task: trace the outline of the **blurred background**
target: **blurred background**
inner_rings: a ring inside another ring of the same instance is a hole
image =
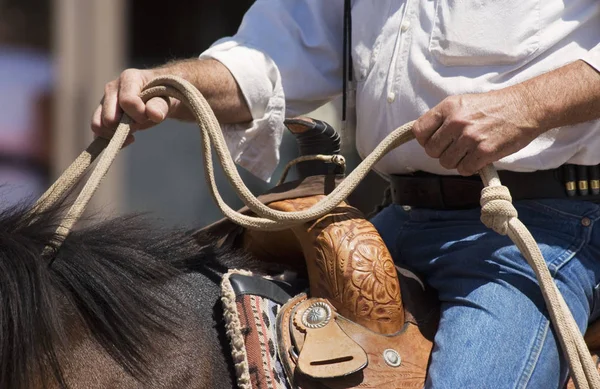
[[[0,167],[0,206],[5,207],[25,199],[36,198],[89,143],[93,137],[88,125],[92,113],[99,103],[105,83],[114,78],[124,69],[129,67],[144,68],[162,64],[168,60],[196,57],[218,38],[234,34],[252,0],[179,0],[167,2],[156,0],[0,0]],[[200,227],[221,217],[206,189],[201,163],[199,131],[195,125],[169,121],[137,136],[136,143],[122,152],[93,200],[93,210],[110,215],[132,212],[148,212],[170,225]],[[323,107],[310,115],[327,121],[339,129],[339,100]],[[295,142],[286,133],[281,152],[283,165],[297,154]],[[253,192],[260,193],[273,185],[260,181],[241,169],[242,176]],[[220,177],[224,198],[235,208],[241,205]],[[368,204],[379,199],[379,192],[373,190],[373,185],[380,185],[380,180],[372,175],[369,185],[373,199],[364,199]],[[358,160],[350,141],[344,149],[352,167]],[[276,182],[281,166],[274,176]]]

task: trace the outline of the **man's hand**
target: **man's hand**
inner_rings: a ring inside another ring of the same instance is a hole
[[[114,132],[123,114],[126,113],[134,122],[131,126],[133,131],[145,129],[157,124],[167,118],[176,105],[167,103],[166,99],[154,98],[144,103],[139,95],[145,85],[154,78],[162,73],[155,69],[146,70],[128,69],[123,72],[119,78],[106,84],[103,97],[99,106],[93,114],[91,125],[93,132],[98,136],[110,138]],[[133,142],[133,135],[129,135],[126,144]]]
[[[447,169],[457,169],[460,175],[470,175],[475,173],[486,165],[496,161],[523,148],[544,131],[537,119],[540,115],[535,105],[530,103],[518,92],[519,88],[508,88],[502,90],[486,93],[455,96],[447,98],[416,121],[413,131],[418,141],[425,149],[428,155],[434,158],[439,158],[440,164]]]
[[[133,131],[149,128],[168,118],[190,121],[194,120],[193,114],[179,101],[175,99],[154,98],[144,103],[139,95],[146,84],[156,77],[163,75],[174,75],[185,79],[198,88],[213,109],[218,120],[223,123],[240,123],[250,121],[252,117],[244,97],[236,81],[227,68],[218,61],[192,59],[170,63],[158,68],[144,70],[132,69],[125,70],[119,78],[108,83],[105,87],[105,93],[99,106],[92,116],[91,127],[96,136],[111,138],[124,112],[135,122],[130,126]],[[131,134],[126,141],[126,144],[132,143],[134,139]]]
[[[413,127],[413,133],[428,155],[439,160],[442,166],[449,169],[457,169],[460,175],[472,175],[485,166],[522,149],[534,139],[549,129],[571,125],[600,118],[600,75],[584,61],[577,61],[550,72],[507,88],[485,93],[454,96],[447,98],[416,121]]]

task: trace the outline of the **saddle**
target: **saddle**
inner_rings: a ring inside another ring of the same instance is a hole
[[[309,289],[288,299],[277,313],[276,327],[277,353],[291,387],[304,389],[379,388],[423,388],[439,318],[439,304],[435,292],[428,288],[416,274],[395,266],[388,250],[375,228],[359,210],[344,202],[328,215],[291,229],[279,232],[266,232],[245,230],[224,219],[202,230],[220,238],[220,244],[229,244],[244,250],[260,260],[285,264],[308,279]],[[330,166],[311,162],[303,171],[299,180],[281,185],[258,198],[271,208],[281,211],[298,211],[309,208],[333,189],[343,176]],[[331,146],[333,130],[325,123],[303,118],[285,121],[288,129],[300,138],[301,152],[308,153],[302,146],[308,143],[317,144],[334,152],[339,149],[339,144]],[[600,348],[600,322],[595,322],[588,329],[585,337],[587,345],[595,356]],[[569,381],[568,388],[574,387]]]

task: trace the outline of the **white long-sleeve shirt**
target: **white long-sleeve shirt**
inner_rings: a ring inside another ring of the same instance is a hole
[[[581,58],[600,71],[600,0],[508,0],[496,1],[466,0],[353,0],[352,56],[356,86],[356,145],[360,155],[365,156],[391,131],[404,123],[417,118],[449,95],[490,91],[518,83]],[[227,126],[224,131],[236,162],[266,180],[277,165],[284,118],[307,113],[339,95],[342,90],[343,0],[258,0],[246,14],[236,35],[216,42],[200,58],[214,58],[227,66],[239,84],[255,120],[247,126]],[[518,171],[530,171],[553,168],[568,162],[589,165],[600,164],[600,120],[549,131],[518,152],[495,163],[497,168]],[[391,152],[376,167],[380,173],[404,173],[419,170],[440,174],[458,174],[442,167],[436,159],[430,158],[415,140]]]

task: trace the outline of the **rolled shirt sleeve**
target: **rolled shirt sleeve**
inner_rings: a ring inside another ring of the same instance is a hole
[[[595,69],[600,72],[600,43],[597,45],[588,52],[582,59]]]
[[[235,162],[263,180],[269,180],[279,161],[279,149],[284,129],[283,121],[286,116],[295,116],[309,112],[340,94],[342,86],[342,46],[343,0],[314,1],[272,0],[258,0],[247,12],[236,35],[216,41],[211,48],[201,54],[200,58],[212,58],[224,64],[235,78],[245,98],[253,118],[251,123],[222,125],[224,135]]]
[[[219,42],[202,54],[199,58],[212,58],[221,62],[228,68],[238,83],[247,103],[253,119],[250,123],[226,124],[221,125],[224,136],[233,159],[236,163],[263,180],[269,181],[279,161],[279,150],[284,129],[283,122],[285,115],[285,101],[279,74],[273,61],[260,51],[248,46],[241,45],[231,39]]]

